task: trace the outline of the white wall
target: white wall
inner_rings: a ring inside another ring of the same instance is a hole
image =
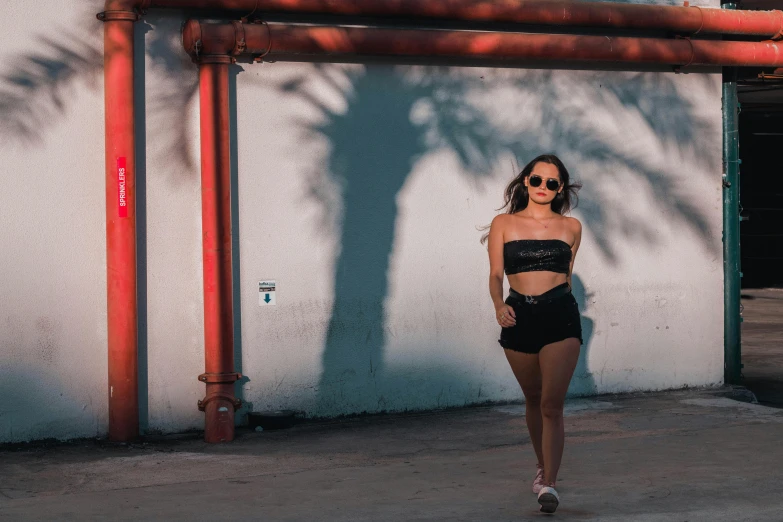
[[[576,262],[575,286],[584,314],[585,347],[571,390],[574,395],[715,384],[722,380],[721,136],[720,79],[718,75],[274,63],[236,66],[238,210],[239,364],[248,379],[240,389],[249,409],[287,408],[320,415],[443,407],[522,398],[501,350],[487,287],[488,261],[477,227],[489,223],[502,202],[502,190],[523,163],[542,152],[556,152],[584,187],[575,215],[584,223],[584,239]],[[2,34],[0,187],[0,441],[103,435],[107,430],[102,61],[101,27],[88,4],[75,12],[67,2],[51,0],[34,20],[26,17],[26,2],[12,0]],[[147,50],[140,84],[146,84],[143,124],[146,206],[140,209],[142,391],[142,425],[148,431],[176,431],[203,426],[196,402],[203,394],[203,338],[196,71],[178,44],[180,15],[151,13],[138,33]],[[278,281],[277,306],[260,307],[256,285],[264,278]],[[30,47],[30,35],[47,36],[43,29],[64,28],[65,36]]]

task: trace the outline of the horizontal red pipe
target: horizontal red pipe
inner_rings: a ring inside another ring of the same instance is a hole
[[[663,64],[677,66],[698,65],[721,66],[783,66],[783,44],[771,42],[739,42],[592,36],[459,31],[417,30],[309,26],[285,24],[204,24],[191,19],[186,23],[183,33],[183,43],[187,51],[195,58],[244,54],[256,55],[375,56],[436,57],[485,59],[550,60],[590,62]]]
[[[640,30],[649,29],[663,30],[685,35],[709,33],[747,35],[778,39],[783,32],[783,11],[753,11],[712,8],[629,4],[607,2],[581,2],[557,0],[142,0],[108,0],[107,3],[132,3],[139,7],[221,9],[241,11],[286,12],[324,14],[447,19],[480,22],[499,22],[538,25],[630,29]]]

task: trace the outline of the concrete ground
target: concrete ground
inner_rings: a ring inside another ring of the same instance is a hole
[[[741,332],[742,340],[743,385],[753,391],[761,404],[783,407],[783,289],[746,289],[742,291],[743,320]]]
[[[0,448],[0,520],[146,520],[403,521],[496,521],[541,520],[533,494],[529,490],[535,463],[520,404],[455,410],[438,413],[379,416],[301,425],[283,431],[241,432],[234,443],[208,446],[195,437],[169,438],[128,446],[89,441],[74,443]],[[783,521],[783,410],[731,399],[728,389],[609,396],[569,401],[566,415],[567,444],[559,482],[562,504],[554,518],[565,520],[627,521]]]

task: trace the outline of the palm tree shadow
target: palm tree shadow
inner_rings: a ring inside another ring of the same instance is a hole
[[[103,71],[103,24],[93,16],[103,7],[103,2],[90,1],[83,6],[82,23],[78,28],[63,28],[56,31],[57,40],[48,36],[51,32],[33,37],[37,43],[35,50],[10,59],[0,77],[0,137],[3,143],[29,147],[42,145],[49,131],[68,117],[79,89],[96,90],[100,88]],[[173,159],[184,168],[170,170],[178,175],[195,171],[190,152],[192,137],[187,120],[182,114],[197,92],[198,84],[188,57],[182,50],[179,38],[181,20],[168,14],[152,14],[145,17],[144,21],[135,25],[134,40],[137,46],[134,65],[137,109],[139,113],[149,108],[150,122],[142,115],[137,117],[137,139],[142,143],[163,141],[164,147],[158,146],[160,158]],[[149,59],[151,67],[163,72],[168,80],[156,86],[157,90],[150,90],[145,84],[145,58]],[[153,139],[146,140],[148,125]]]
[[[468,168],[482,166],[499,151],[494,149],[504,142],[498,137],[477,143],[475,133],[487,127],[476,120],[476,112],[461,110],[462,123],[449,116],[456,109],[459,92],[451,90],[450,95],[434,96],[438,88],[449,90],[458,84],[436,86],[410,81],[393,69],[369,66],[367,72],[353,77],[350,91],[345,94],[349,104],[344,114],[323,109],[326,122],[310,130],[328,139],[332,149],[327,166],[331,183],[339,187],[341,212],[336,217],[340,249],[334,267],[334,299],[322,357],[322,366],[315,415],[327,416],[342,412],[381,411],[386,409],[385,390],[395,386],[389,380],[395,380],[386,369],[384,349],[386,344],[385,307],[389,284],[390,257],[393,253],[395,226],[398,216],[397,197],[418,159],[431,149],[436,136],[449,137],[453,149]],[[411,117],[419,106],[420,115]],[[436,132],[447,127],[446,133]]]
[[[317,131],[328,137],[333,149],[329,164],[329,170],[342,188],[343,208],[340,238],[341,251],[335,264],[334,287],[335,295],[322,358],[322,373],[318,387],[318,414],[336,413],[348,403],[364,397],[384,370],[383,348],[385,344],[384,319],[384,302],[388,285],[389,257],[393,246],[395,218],[397,214],[396,197],[411,169],[414,158],[425,151],[409,118],[411,98],[391,90],[388,74],[368,74],[357,79],[354,85],[355,94],[349,109],[344,115],[336,114]],[[358,404],[350,410],[362,410],[364,405]]]
[[[593,295],[588,293],[581,279],[578,275],[572,274],[572,292],[578,303],[581,314],[581,321],[583,342],[575,371],[569,387],[568,396],[584,396],[593,395],[597,392],[597,387],[592,373],[589,369],[588,362],[588,354],[590,347],[590,342],[593,336],[594,320],[584,314]]]
[[[3,124],[0,128],[0,135],[6,141],[17,142],[27,146],[41,144],[45,135],[45,131],[53,122],[65,117],[79,82],[96,89],[103,66],[102,46],[96,33],[88,34],[63,29],[57,41],[45,36],[41,36],[35,51],[14,58],[10,69],[0,77],[0,120]]]
[[[452,75],[449,69],[436,67],[412,69],[419,73],[415,82],[391,67],[366,66],[365,74],[350,75],[350,88],[342,88],[347,108],[344,112],[329,109],[294,80],[282,89],[319,108],[326,123],[307,126],[306,133],[325,138],[331,147],[326,172],[311,177],[311,196],[321,203],[326,213],[332,216],[339,249],[334,270],[334,299],[322,355],[322,365],[314,414],[325,417],[344,412],[383,411],[387,407],[386,395],[395,386],[404,388],[407,381],[386,367],[384,348],[386,344],[385,307],[389,284],[390,257],[393,253],[395,226],[399,212],[396,200],[417,159],[440,148],[452,151],[470,176],[485,177],[502,154],[509,152],[528,158],[548,148],[570,151],[572,157],[629,164],[638,177],[648,183],[660,203],[671,207],[671,218],[681,220],[702,237],[707,248],[714,248],[707,220],[700,209],[675,193],[665,170],[598,136],[583,125],[585,118],[566,118],[556,111],[569,94],[553,81],[553,71],[530,71],[525,77],[492,81],[478,75]],[[627,82],[613,85],[607,94],[630,112],[637,112],[654,133],[671,126],[678,128],[674,144],[686,151],[709,127],[678,94],[671,78],[649,80],[630,74]],[[586,189],[580,214],[587,228],[597,231],[597,245],[610,262],[614,261],[613,237],[619,236],[653,245],[657,240],[653,229],[635,216],[634,209],[602,204],[602,196],[596,188]],[[470,97],[476,88],[486,90],[488,98],[494,89],[514,89],[540,101],[546,128],[510,128],[496,122],[496,115]],[[596,385],[586,363],[594,321],[585,316],[583,320],[584,345],[570,393],[580,395],[595,393]],[[574,277],[574,290],[583,310],[590,300],[579,276]],[[656,117],[645,109],[644,98],[654,92],[660,105]],[[333,85],[334,68],[315,65],[314,70]],[[325,196],[329,184],[336,187],[337,197]],[[432,380],[446,382],[446,375],[431,375]],[[607,95],[597,86],[590,95]],[[627,224],[616,228],[617,221]],[[664,134],[661,141],[672,139]]]

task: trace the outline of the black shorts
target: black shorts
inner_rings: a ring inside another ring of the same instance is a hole
[[[527,296],[517,293],[512,289],[505,303],[512,307],[516,316],[516,325],[502,329],[498,343],[504,348],[525,353],[536,354],[546,345],[570,338],[577,338],[582,345],[582,336],[580,315],[577,303],[567,284],[564,283],[538,296]]]

